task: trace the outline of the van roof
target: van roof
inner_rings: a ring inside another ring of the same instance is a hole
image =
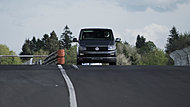
[[[83,28],[80,30],[91,29],[100,29],[107,30],[111,30],[111,28],[102,28],[96,27],[98,28],[94,27],[92,28],[90,27],[88,28]]]

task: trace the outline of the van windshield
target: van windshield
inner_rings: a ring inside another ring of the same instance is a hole
[[[107,29],[83,29],[80,34],[80,38],[78,39],[83,40],[114,40],[113,35],[111,30]]]

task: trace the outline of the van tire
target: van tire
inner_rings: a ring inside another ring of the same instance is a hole
[[[77,62],[77,65],[82,65],[82,62]]]
[[[116,65],[116,62],[110,62],[109,65]]]

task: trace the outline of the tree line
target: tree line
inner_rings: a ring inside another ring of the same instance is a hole
[[[168,65],[168,57],[166,53],[162,50],[156,47],[156,45],[151,41],[147,41],[145,40],[147,39],[142,36],[138,35],[137,38],[136,42],[136,46],[133,46],[127,43],[128,42],[121,43],[123,42],[117,43],[117,54],[118,52],[117,60],[117,64],[120,65]]]
[[[0,56],[0,64],[21,64],[22,62],[20,58],[16,57],[3,57],[1,58]],[[10,50],[9,49],[6,45],[4,45],[0,44],[0,55],[16,55],[16,53]]]
[[[170,34],[168,36],[167,43],[165,49],[165,51],[158,48],[156,46],[152,41],[146,41],[146,38],[143,36],[137,35],[136,44],[136,46],[132,46],[126,42],[123,42],[117,43],[117,50],[118,54],[117,58],[118,62],[118,65],[173,65],[173,61],[169,56],[170,53],[176,50],[182,49],[186,47],[190,46],[190,33],[188,32],[183,33],[179,33],[174,25],[170,31],[169,30]]]
[[[175,27],[175,26],[169,31],[171,35],[168,35],[167,43],[165,49],[165,51],[158,48],[156,46],[152,41],[146,41],[146,38],[142,35],[137,35],[136,41],[136,45],[134,46],[131,45],[125,41],[126,42],[121,42],[117,43],[117,64],[120,65],[172,65],[173,61],[170,59],[169,54],[174,51],[180,49],[190,46],[190,33],[187,32],[183,33],[179,33]],[[73,37],[69,27],[66,25],[63,30],[63,32],[60,36],[60,38],[59,39],[55,31],[53,31],[49,34],[44,34],[41,39],[34,36],[30,41],[30,39],[26,39],[22,47],[22,51],[19,55],[47,55],[59,49],[65,49],[66,56],[66,64],[76,64],[76,52],[77,46],[75,45],[71,46]],[[10,59],[11,58],[2,59],[1,57],[1,64],[17,64],[22,62],[19,58],[14,59],[16,58]],[[15,54],[13,51],[9,51],[8,47],[5,45],[0,45],[0,55],[4,55]]]
[[[176,50],[179,50],[184,48],[190,46],[190,32],[180,33],[178,32],[180,31],[177,31],[176,27],[174,27],[170,30],[170,34],[167,40],[166,49],[166,53],[170,54],[172,52]]]
[[[36,39],[36,37],[33,37],[32,40],[26,39],[25,42],[22,47],[22,53],[21,51],[20,55],[32,55],[40,51],[41,50],[45,51],[43,52],[47,54],[48,54],[53,52],[59,48],[59,43],[58,38],[55,32],[56,31],[52,31],[50,34],[50,37],[48,34],[44,34],[43,37],[44,38],[38,39],[40,38]]]
[[[73,36],[72,38],[72,32],[71,32],[69,27],[66,25],[63,30],[63,32],[60,37],[60,40],[58,37],[55,31],[53,31],[49,34],[44,34],[42,38],[40,39],[35,37],[35,36],[30,40],[31,39],[26,39],[25,42],[22,47],[22,53],[21,51],[20,55],[47,55],[58,50],[59,49],[65,49],[67,53],[71,47],[72,40]],[[43,59],[42,57],[41,59]],[[27,58],[26,60],[28,60]]]
[[[57,34],[53,31],[49,34],[51,35],[46,34],[45,33],[41,39],[38,38],[38,40],[35,36],[30,40],[31,39],[26,39],[25,42],[22,47],[22,53],[21,51],[20,55],[32,55],[38,53],[39,51],[43,51],[44,53],[49,54],[53,52],[58,50],[59,48],[62,49],[64,48],[69,49],[71,46],[73,36],[72,38],[71,34],[72,36],[72,33],[67,25],[66,27],[65,25],[64,31],[61,36],[59,41]]]

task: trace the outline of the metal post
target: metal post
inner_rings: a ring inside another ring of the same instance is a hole
[[[30,65],[32,65],[33,59],[34,58],[30,58],[29,66]]]
[[[39,65],[42,65],[42,61],[43,60],[39,59]]]

